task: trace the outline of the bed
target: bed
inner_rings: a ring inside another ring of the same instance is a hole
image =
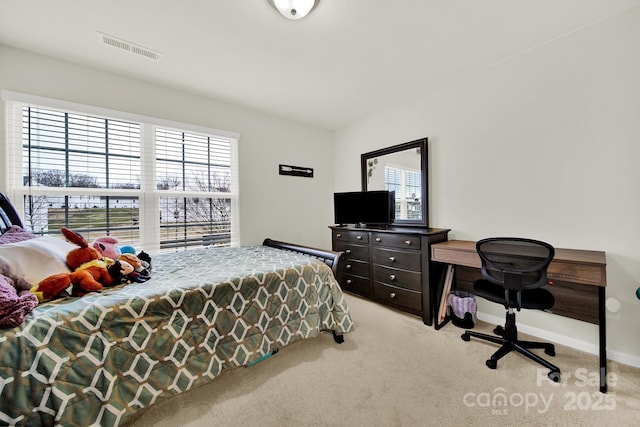
[[[83,425],[118,426],[139,410],[213,380],[225,370],[256,364],[295,341],[316,337],[321,332],[332,333],[337,343],[342,342],[344,334],[353,330],[353,323],[341,290],[334,277],[341,254],[273,240],[266,238],[262,245],[249,247],[203,248],[182,252],[160,254],[153,257],[151,279],[143,283],[120,285],[81,297],[58,299],[37,305],[18,326],[0,330],[0,425]],[[23,224],[8,200],[3,195],[0,199],[0,228],[7,230]],[[6,243],[4,251],[20,243]]]

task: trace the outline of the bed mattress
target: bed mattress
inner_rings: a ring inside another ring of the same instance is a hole
[[[212,380],[227,369],[251,364],[267,354],[298,340],[316,337],[322,330],[341,334],[352,331],[353,324],[341,290],[328,266],[311,257],[264,246],[255,247],[209,248],[156,255],[152,262],[152,278],[147,282],[121,285],[81,297],[53,301],[37,306],[19,327],[0,331],[0,425],[88,425],[117,426],[138,410]]]

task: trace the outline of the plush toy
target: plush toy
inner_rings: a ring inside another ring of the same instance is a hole
[[[106,259],[95,261],[98,263],[104,263],[106,266],[106,273],[100,277],[103,281],[102,285],[106,286],[110,286],[119,284],[123,281],[125,276],[133,271],[133,267],[129,264],[123,261],[117,261],[108,263]],[[80,286],[76,286],[73,277],[79,270],[75,270],[77,271],[71,274],[70,282],[73,285],[71,295],[74,296],[81,296],[93,291],[87,291],[85,287],[80,282]],[[81,266],[81,269],[85,266]],[[98,278],[94,279],[98,281]],[[100,289],[95,291],[100,291]]]
[[[95,239],[91,246],[94,248],[104,257],[110,258],[112,260],[116,259],[120,253],[120,251],[117,246],[118,242],[117,238],[110,236],[103,236]]]
[[[140,283],[144,282],[150,279],[150,273],[145,267],[142,260],[139,259],[136,255],[129,253],[123,253],[118,256],[118,260],[125,262],[131,265],[132,267],[131,271],[125,274],[123,278],[127,283],[131,283],[135,282]]]
[[[150,275],[152,269],[151,264],[151,256],[147,253],[143,251],[141,251],[137,256],[142,262],[143,266],[149,273]]]
[[[69,241],[80,246],[68,252],[66,259],[67,264],[73,272],[53,275],[44,279],[30,289],[38,298],[40,302],[48,301],[58,296],[73,284],[72,295],[83,295],[89,292],[100,291],[106,286],[111,286],[119,283],[123,262],[115,263],[110,260],[108,264],[97,249],[89,246],[88,242],[80,235],[67,228],[62,228],[62,232]]]
[[[131,245],[123,245],[119,247],[119,249],[121,254],[135,254],[135,248]]]

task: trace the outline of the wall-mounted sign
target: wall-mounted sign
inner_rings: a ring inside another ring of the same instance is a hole
[[[297,166],[286,165],[280,164],[279,167],[279,175],[287,175],[305,177],[313,178],[313,169],[305,167]]]

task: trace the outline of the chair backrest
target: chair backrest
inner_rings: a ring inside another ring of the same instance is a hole
[[[545,242],[525,238],[505,237],[495,237],[481,240],[476,243],[476,248],[482,262],[482,274],[485,279],[493,283],[503,286],[505,290],[518,291],[542,287],[547,284],[547,268],[555,254],[554,247]]]

